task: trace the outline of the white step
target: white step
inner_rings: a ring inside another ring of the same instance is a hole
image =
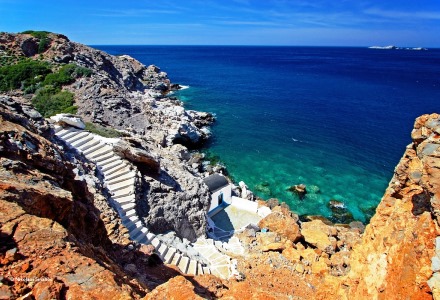
[[[117,170],[113,170],[109,172],[108,171],[106,175],[104,172],[105,179],[106,181],[110,181],[121,176],[126,174],[130,172],[131,170],[129,166],[125,166],[127,167]]]
[[[55,123],[54,127],[55,133],[57,133],[63,129],[63,127],[59,125],[56,125]]]
[[[103,144],[103,146],[97,150],[93,152],[87,154],[87,158],[91,160],[95,160],[99,157],[107,155],[108,153],[112,153],[113,155],[113,149],[109,146],[107,144]]]
[[[131,238],[135,238],[141,231],[142,228],[144,227],[141,221],[139,221],[135,223],[135,228],[131,228],[131,230],[129,230],[129,233]]]
[[[123,211],[120,213],[121,217],[128,217],[126,218],[133,216],[137,215],[136,214],[136,210],[134,209],[129,209],[131,210]]]
[[[173,260],[169,263],[176,266],[178,266],[179,263],[182,257],[182,255],[181,254],[176,252],[172,259]]]
[[[82,130],[77,130],[79,129],[75,130],[65,134],[62,136],[63,140],[67,141],[68,143],[68,140],[73,138],[77,136],[79,134],[83,132]]]
[[[105,172],[112,169],[113,168],[120,165],[126,163],[121,159],[117,160],[116,160],[111,163],[101,167],[100,165],[102,171]]]
[[[84,144],[77,147],[77,149],[81,150],[84,153],[86,150],[91,148],[97,145],[98,143],[99,145],[99,140],[93,139],[88,142]]]
[[[135,195],[132,195],[128,196],[115,199],[112,198],[112,200],[116,202],[117,204],[122,205],[130,203],[134,203],[135,201]]]
[[[161,243],[161,242],[158,238],[154,238],[151,242],[152,245],[157,249]]]
[[[122,190],[128,187],[134,187],[135,182],[135,178],[132,177],[124,181],[113,184],[108,184],[107,182],[107,187],[111,192],[115,192],[121,190]]]
[[[128,196],[134,194],[134,186],[132,185],[130,186],[114,192],[113,193],[112,199],[116,199]]]
[[[188,268],[190,259],[187,257],[186,256],[182,256],[178,265],[178,267],[181,271],[183,273],[187,273]]]
[[[153,233],[149,232],[146,234],[147,240],[148,238],[148,243],[151,243],[154,238],[156,237]]]
[[[113,184],[121,182],[126,180],[133,179],[134,179],[136,175],[134,172],[130,172],[127,174],[125,174],[119,177],[115,178],[112,180],[108,180],[107,183],[109,185],[113,185]]]
[[[104,162],[111,162],[115,160],[115,159],[119,159],[120,157],[114,154],[114,152],[113,151],[106,154],[96,158],[93,160],[99,165],[101,165],[101,162],[104,166]]]
[[[93,137],[90,135],[87,136],[75,141],[76,142],[71,143],[72,146],[76,148],[77,148],[93,140]]]
[[[189,263],[188,269],[186,273],[190,275],[197,275],[197,261],[191,259]]]
[[[79,131],[79,130],[73,127],[71,127],[63,129],[56,133],[57,136],[64,139],[63,137],[70,133]]]
[[[100,149],[104,146],[106,145],[100,142],[97,143],[97,144],[93,146],[83,150],[83,154],[87,157],[89,156],[89,154],[94,152]]]
[[[163,260],[164,263],[169,264],[170,264],[173,258],[177,251],[175,248],[171,247],[170,247],[165,255],[164,259]]]
[[[211,272],[209,268],[207,267],[202,267],[203,273],[204,274],[211,274]]]
[[[103,173],[106,178],[105,177],[106,181],[108,181],[112,179],[106,177],[114,173],[127,167],[129,166],[124,162],[122,163],[121,163],[112,167],[113,168],[108,169],[105,171],[103,171]],[[130,170],[129,168],[128,170]]]
[[[118,205],[117,210],[120,212],[127,212],[133,209],[135,209],[136,205],[134,202],[133,203],[129,203],[121,205]]]
[[[168,248],[166,244],[164,243],[162,243],[160,247],[157,249],[157,253],[158,252],[160,257],[161,257],[163,260],[168,250]]]
[[[89,132],[85,131],[82,131],[75,135],[71,136],[67,137],[69,138],[64,138],[65,141],[69,143],[73,146],[76,147],[81,144],[78,143],[81,141],[83,141],[89,139],[89,140],[93,138],[93,136],[91,136]]]
[[[123,217],[122,220],[123,225],[128,229],[132,228],[136,226],[136,222],[140,221],[136,214],[135,216],[131,216]]]

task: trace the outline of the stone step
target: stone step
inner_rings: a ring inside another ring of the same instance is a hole
[[[207,267],[202,267],[203,273],[204,274],[211,274],[211,272],[209,268]]]
[[[78,145],[75,143],[85,138],[93,138],[93,136],[91,136],[89,132],[85,131],[80,131],[82,132],[79,132],[75,135],[69,136],[68,138],[64,138],[64,140],[70,144],[75,147]]]
[[[120,216],[123,217],[128,217],[126,218],[133,216],[137,215],[137,214],[135,209],[129,209],[131,210],[124,211],[120,211]]]
[[[105,177],[106,181],[112,180],[106,177],[112,174],[117,171],[124,169],[125,167],[129,167],[126,162],[122,162],[105,171],[103,171],[103,173],[106,178]]]
[[[188,269],[186,273],[190,275],[197,275],[197,261],[191,259],[189,263]]]
[[[133,240],[137,241],[139,243],[147,243],[148,241],[147,234],[149,233],[147,228],[143,227],[136,236],[133,236]]]
[[[97,150],[93,152],[87,154],[86,157],[91,160],[96,161],[96,158],[106,155],[110,153],[113,154],[113,148],[106,144],[103,144],[103,146]]]
[[[225,279],[229,277],[229,265],[222,265],[218,266],[211,268],[211,274],[212,274],[218,277],[223,278]]]
[[[124,217],[121,219],[124,226],[128,229],[136,227],[136,222],[140,221],[137,215],[133,216],[130,216]]]
[[[132,209],[135,209],[136,205],[134,202],[130,202],[132,203],[123,204],[123,205],[116,204],[117,208],[118,211],[121,212],[126,212]]]
[[[113,202],[114,201],[121,206],[125,204],[132,203],[136,202],[135,201],[135,195],[132,195],[128,196],[115,199],[112,198]]]
[[[158,253],[162,260],[164,260],[166,254],[168,250],[168,246],[165,243],[161,243],[160,247],[157,249],[156,249]]]
[[[148,240],[146,236],[147,235],[142,235],[142,236],[141,238],[137,238],[136,241],[140,244],[148,244]]]
[[[71,142],[72,147],[78,148],[79,147],[87,143],[92,141],[93,140],[93,136],[89,135],[87,136],[82,138],[72,143]]]
[[[54,124],[54,129],[55,133],[57,133],[62,130],[63,130],[64,127],[60,126],[61,125]]]
[[[128,196],[134,194],[134,187],[132,184],[131,186],[123,188],[123,189],[118,190],[114,192],[112,192],[113,196],[111,197],[114,199],[116,199]]]
[[[186,274],[188,269],[190,259],[188,257],[184,256],[182,256],[180,260],[178,265],[177,265],[179,269],[180,269],[182,273]]]
[[[95,145],[84,150],[83,149],[83,153],[86,157],[90,154],[102,148],[105,144],[104,144],[99,141],[97,141],[99,142]]]
[[[147,240],[148,238],[148,243],[150,243],[151,245],[152,240],[157,236],[153,234],[154,233],[149,232],[146,234]]]
[[[77,147],[80,151],[84,153],[86,150],[91,148],[92,147],[97,146],[95,145],[99,144],[99,140],[93,139],[88,142],[84,144]]]
[[[156,249],[160,246],[161,242],[157,237],[156,237],[152,239],[151,243]]]
[[[130,172],[131,170],[129,166],[125,166],[127,167],[117,170],[112,170],[112,171],[107,173],[106,175],[104,172],[105,179],[106,181],[110,181],[121,176],[126,174]]]
[[[98,157],[94,158],[94,160],[99,167],[102,167],[119,159],[121,158],[113,153],[114,152],[109,152]]]
[[[116,184],[117,183],[122,182],[126,180],[133,179],[133,181],[136,175],[134,172],[130,172],[130,173],[122,175],[122,176],[115,178],[112,180],[107,180],[107,184],[110,185]]]
[[[70,139],[75,137],[79,134],[85,131],[77,129],[74,131],[72,131],[64,135],[63,135],[62,139],[68,142],[69,139],[70,141]]]
[[[170,263],[171,264],[177,266],[179,265],[177,264],[179,264],[182,257],[182,255],[181,254],[176,252],[173,257]]]
[[[177,251],[174,247],[170,247],[167,252],[163,260],[164,263],[166,264],[170,264],[172,262],[173,258]]]
[[[135,178],[132,177],[124,181],[119,182],[114,184],[111,184],[107,183],[107,187],[111,192],[115,192],[121,190],[122,190],[128,187],[134,187],[135,182]]]
[[[130,228],[129,230],[129,234],[131,238],[134,238],[142,232],[141,229],[144,227],[141,221],[139,221],[135,223],[135,227],[134,228]]]
[[[120,159],[113,161],[113,162],[101,167],[101,169],[104,173],[105,172],[119,165],[124,164],[124,161],[121,159]]]
[[[66,135],[70,133],[78,131],[78,129],[71,127],[67,127],[69,128],[65,128],[56,133],[57,136],[61,138],[62,138]]]

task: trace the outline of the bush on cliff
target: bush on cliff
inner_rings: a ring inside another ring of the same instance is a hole
[[[50,39],[47,35],[51,32],[45,31],[40,31],[28,30],[21,33],[24,34],[29,34],[38,39],[39,39],[38,49],[38,53],[43,53],[48,47],[50,43]]]
[[[20,88],[24,90],[25,88],[36,84],[42,80],[47,74],[52,73],[48,63],[39,61],[29,60],[23,60],[14,65],[8,65],[0,68],[0,91],[6,91]]]
[[[69,84],[74,82],[76,78],[83,77],[87,77],[91,75],[92,71],[89,69],[72,64],[68,64],[63,66],[55,73],[48,74],[45,78],[42,84],[43,86],[50,85],[56,87],[60,87],[64,85]]]
[[[68,91],[62,91],[54,86],[48,85],[38,90],[35,96],[32,100],[32,103],[39,112],[45,117],[49,117],[59,113],[76,113],[77,108],[74,104],[74,94]]]
[[[115,138],[123,136],[124,135],[120,132],[112,128],[107,128],[100,125],[88,122],[85,122],[86,128],[84,128],[92,133],[105,137],[110,138]]]

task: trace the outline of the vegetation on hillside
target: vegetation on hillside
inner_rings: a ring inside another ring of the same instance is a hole
[[[117,138],[123,136],[124,134],[112,128],[107,128],[95,123],[85,122],[86,127],[85,129],[93,133],[104,137],[111,138]]]
[[[91,76],[92,70],[73,64],[60,65],[53,65],[47,62],[43,61],[27,59],[19,59],[16,63],[0,66],[0,91],[8,91],[20,89],[26,94],[35,94],[32,101],[36,108],[45,118],[60,113],[76,113],[77,109],[74,105],[74,94],[67,91],[62,91],[63,86],[73,83],[77,78]]]
[[[58,113],[70,113],[74,114],[77,112],[77,108],[74,104],[74,94],[68,91],[61,91],[60,89],[50,85],[42,87],[38,90],[36,94],[32,100],[32,103],[39,112],[45,117],[49,117],[54,115]]]
[[[43,53],[48,47],[50,43],[50,39],[47,35],[51,32],[45,31],[40,31],[28,30],[23,32],[21,33],[23,34],[29,34],[38,39],[39,39],[38,52],[39,53]]]

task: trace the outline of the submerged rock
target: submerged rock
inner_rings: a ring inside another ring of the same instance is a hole
[[[299,185],[294,185],[288,188],[288,190],[297,195],[301,200],[304,199],[304,198],[307,193],[306,185],[304,184],[297,184]]]
[[[344,203],[340,201],[332,199],[328,203],[328,207],[332,210],[332,214],[330,218],[332,222],[336,223],[340,223],[347,224],[354,221],[354,218],[352,214],[348,209]]]

